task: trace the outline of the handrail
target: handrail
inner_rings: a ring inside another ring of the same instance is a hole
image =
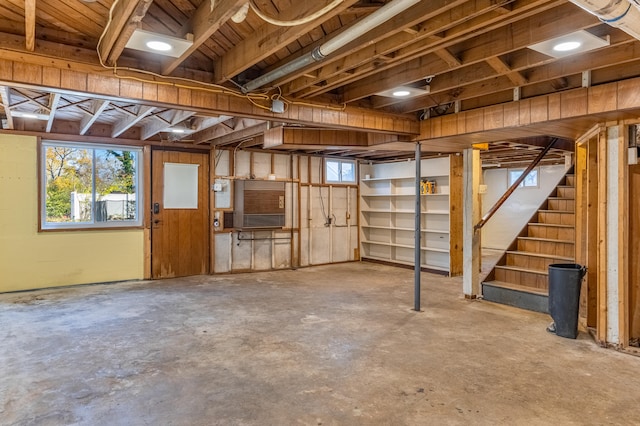
[[[550,142],[539,154],[525,170],[507,190],[503,195],[487,213],[482,218],[474,227],[474,231],[481,229],[486,223],[497,211],[527,176],[538,164],[558,140],[558,138],[553,138]]]

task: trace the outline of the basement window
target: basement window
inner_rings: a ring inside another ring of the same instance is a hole
[[[352,160],[345,160],[325,159],[325,183],[356,183],[356,162]]]
[[[539,187],[538,178],[538,169],[533,169],[525,178],[518,187],[520,188],[527,187],[535,187],[535,188]],[[510,169],[508,172],[508,188],[524,173],[525,169]]]
[[[142,152],[140,148],[111,145],[103,146],[91,144],[75,144],[51,141],[42,142],[40,151],[41,177],[41,197],[40,228],[44,230],[94,228],[133,227],[142,225],[141,194],[140,189]]]

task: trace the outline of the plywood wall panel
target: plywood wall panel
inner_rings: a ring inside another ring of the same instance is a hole
[[[591,114],[599,113],[607,111],[615,110],[618,102],[618,91],[616,86],[612,85],[601,85],[589,88],[588,93],[588,113]]]

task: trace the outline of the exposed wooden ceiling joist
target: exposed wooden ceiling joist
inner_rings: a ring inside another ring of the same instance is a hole
[[[101,57],[104,62],[109,65],[114,65],[118,60],[126,44],[134,30],[144,17],[153,0],[120,0],[115,6],[109,26],[103,35],[102,40],[98,48]]]
[[[53,123],[55,119],[56,111],[58,107],[61,95],[57,93],[53,93],[49,95],[49,100],[48,109],[49,117],[47,121],[46,128],[45,132],[50,133]]]
[[[25,27],[26,49],[33,52],[35,50],[36,32],[36,0],[25,0]]]
[[[112,137],[115,138],[119,136],[126,131],[134,126],[138,123],[148,115],[152,113],[156,108],[151,106],[140,106],[136,114],[120,121],[113,127]]]
[[[251,35],[237,44],[215,63],[215,77],[217,83],[221,83],[235,76],[255,64],[280,50],[285,46],[293,42],[323,22],[337,15],[357,3],[358,0],[344,0],[341,4],[320,18],[309,23],[290,27],[275,27],[265,23],[253,31]],[[296,5],[297,16],[305,16],[318,10],[318,2],[301,2]]]
[[[193,38],[193,44],[178,58],[169,61],[163,66],[162,73],[166,75],[172,72],[214,34],[227,20],[231,18],[247,0],[220,0],[216,2],[203,1],[195,12],[191,19],[181,30],[181,35],[184,36],[190,33]]]
[[[11,89],[7,86],[0,86],[0,99],[2,103],[4,112],[6,117],[8,129],[14,129],[14,123],[12,114],[11,109]]]
[[[85,112],[81,120],[80,125],[79,135],[84,135],[98,119],[103,111],[109,106],[110,102],[106,100],[91,100],[91,112]]]

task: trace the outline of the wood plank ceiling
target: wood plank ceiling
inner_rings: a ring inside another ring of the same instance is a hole
[[[412,5],[376,25],[319,60],[318,52],[353,28],[402,0],[328,0],[322,1],[252,0],[244,19],[236,23],[232,16],[245,6],[248,0],[5,0],[0,3],[0,58],[19,58],[36,63],[73,61],[89,70],[103,66],[122,76],[129,69],[158,80],[162,75],[175,82],[226,91],[250,100],[255,108],[268,109],[306,103],[339,109],[347,106],[404,115],[416,121],[467,110],[640,76],[640,41],[565,0],[439,0],[404,2]],[[263,145],[264,131],[278,125],[295,126],[294,122],[261,120],[250,114],[207,114],[178,107],[170,108],[123,99],[108,99],[81,92],[67,93],[46,87],[26,87],[8,82],[0,87],[2,125],[4,129],[88,137],[100,137],[199,147],[234,145],[242,141],[243,147]],[[377,160],[409,157],[414,148],[406,134],[381,142],[402,142],[389,145],[374,144],[375,137],[357,145],[336,140],[306,148],[297,143],[283,149]],[[586,53],[557,58],[529,49],[530,45],[582,29],[609,42],[608,46]],[[194,44],[178,59],[125,47],[136,28],[192,40]],[[262,85],[255,80],[294,61],[305,64]],[[399,99],[381,93],[402,86],[418,90],[420,95]],[[504,150],[524,141],[497,141],[496,149]],[[345,140],[359,139],[349,132],[337,135]],[[308,128],[296,125],[304,140]]]

